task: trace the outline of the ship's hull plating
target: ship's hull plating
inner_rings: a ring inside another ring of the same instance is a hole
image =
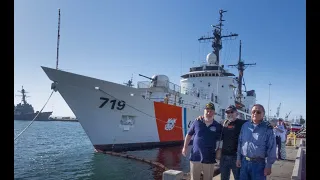
[[[30,121],[34,119],[36,117],[37,113],[31,113],[29,114],[21,114],[19,115],[15,114],[14,116],[14,120],[30,120]],[[41,112],[37,117],[35,120],[38,121],[50,121],[49,116],[53,113],[51,112]]]
[[[96,150],[100,151],[115,150],[129,150],[142,149],[162,146],[181,145],[187,132],[188,126],[196,117],[203,114],[203,111],[199,111],[152,101],[144,99],[141,95],[141,90],[106,81],[44,67],[42,67],[49,78],[56,83],[56,89],[61,95],[76,116]]]

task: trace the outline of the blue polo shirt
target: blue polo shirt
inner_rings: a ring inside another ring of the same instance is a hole
[[[216,163],[215,158],[216,141],[219,141],[220,136],[222,127],[223,126],[214,120],[213,123],[208,126],[207,127],[203,120],[195,120],[188,131],[188,135],[193,136],[194,134],[193,142],[193,146],[191,150],[190,159],[190,161],[194,161],[209,164]]]

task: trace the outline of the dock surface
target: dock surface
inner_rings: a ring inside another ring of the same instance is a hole
[[[272,167],[272,171],[271,175],[267,177],[267,180],[291,180],[291,176],[294,168],[296,156],[297,156],[298,149],[297,149],[293,146],[287,146],[286,149],[286,160],[276,160]],[[188,180],[190,180],[190,176],[189,173],[185,173],[183,179]],[[213,177],[213,180],[220,180],[221,178],[219,173],[217,176]],[[232,172],[230,172],[230,180],[234,180],[234,178]]]
[[[287,146],[286,149],[286,153],[287,155],[286,160],[283,160],[277,161],[273,164],[272,169],[272,174],[266,179],[271,180],[291,180],[291,177],[293,170],[297,154],[298,149],[292,146]]]

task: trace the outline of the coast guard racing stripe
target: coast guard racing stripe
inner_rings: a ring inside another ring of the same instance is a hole
[[[170,105],[160,102],[154,102],[155,115],[157,119],[156,120],[158,132],[160,142],[175,141],[179,141],[183,140],[182,118],[182,108],[178,106]]]

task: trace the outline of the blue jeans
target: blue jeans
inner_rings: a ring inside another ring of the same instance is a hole
[[[241,161],[240,176],[240,180],[266,180],[266,176],[264,176],[264,172],[265,166],[266,165],[265,161],[247,161],[243,156]]]
[[[237,168],[236,165],[236,156],[230,156],[222,155],[221,158],[220,162],[220,166],[221,180],[230,180],[230,171],[231,169],[235,180],[239,180],[240,168]]]

